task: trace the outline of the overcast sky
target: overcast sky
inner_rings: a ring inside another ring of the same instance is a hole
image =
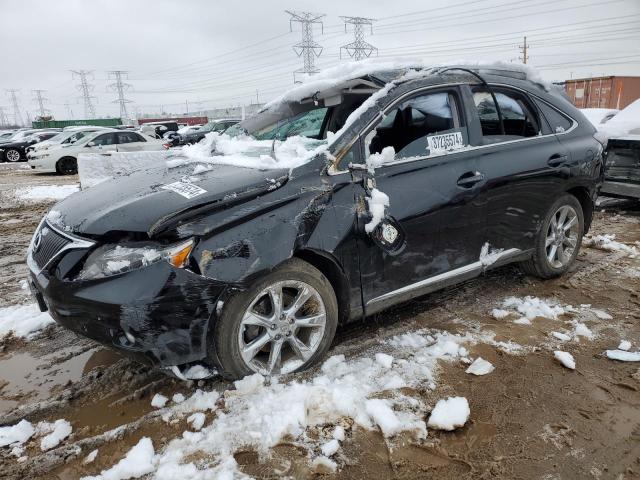
[[[471,59],[518,61],[523,35],[528,35],[530,64],[539,68],[547,79],[554,80],[606,74],[640,75],[640,0],[358,0],[344,1],[274,0],[265,1],[159,0],[0,0],[0,104],[9,116],[13,112],[5,89],[17,89],[22,116],[37,114],[32,89],[45,89],[48,107],[58,119],[83,117],[83,105],[70,70],[94,70],[90,78],[98,117],[119,115],[114,93],[107,91],[109,70],[129,70],[129,110],[141,113],[158,112],[162,106],[166,112],[185,113],[188,101],[190,111],[271,99],[293,84],[293,71],[303,66],[291,47],[301,39],[300,26],[294,24],[290,33],[288,9],[324,13],[324,34],[317,25],[314,39],[325,48],[315,64],[320,68],[341,62],[339,46],[354,41],[351,29],[346,34],[340,16],[374,17],[373,36],[367,28],[365,39],[378,48],[380,58],[398,57],[421,58],[431,62]]]

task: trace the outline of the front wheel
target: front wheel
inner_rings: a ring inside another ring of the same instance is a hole
[[[57,173],[64,175],[72,175],[77,173],[77,160],[72,157],[65,157],[61,159],[56,163],[56,169]]]
[[[545,279],[557,277],[565,273],[574,261],[579,251],[584,231],[584,219],[582,207],[576,198],[569,194],[565,194],[555,202],[550,209],[537,236],[535,248],[532,258],[522,264],[523,270],[527,273]]]
[[[10,162],[16,162],[20,161],[21,157],[20,153],[18,150],[14,149],[10,149],[5,152],[5,158]]]
[[[213,330],[209,344],[215,350],[209,354],[224,378],[235,379],[254,373],[266,375],[283,374],[306,369],[321,359],[329,348],[335,334],[338,321],[338,308],[335,294],[329,281],[319,270],[304,261],[293,258],[243,292],[236,294],[225,304]]]

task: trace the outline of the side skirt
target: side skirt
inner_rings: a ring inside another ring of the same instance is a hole
[[[406,286],[374,298],[367,301],[365,307],[365,315],[368,316],[392,306],[452,285],[480,276],[485,271],[513,262],[525,260],[531,256],[532,250],[523,251],[516,248],[512,248],[499,253],[494,258],[492,263],[487,265],[481,261],[478,261]]]

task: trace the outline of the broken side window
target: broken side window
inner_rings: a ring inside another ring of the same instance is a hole
[[[457,97],[453,92],[443,91],[435,93],[421,94],[402,102],[386,113],[384,117],[368,137],[366,141],[368,154],[380,154],[385,147],[393,147],[396,160],[417,157],[424,157],[434,153],[434,150],[446,151],[461,147],[468,144],[467,133],[458,114]]]
[[[489,91],[483,87],[473,89],[473,96],[483,135],[483,141],[486,145],[520,138],[536,136],[540,133],[540,123],[537,110],[526,96],[518,92],[504,89],[493,89],[497,101],[497,105]],[[502,123],[498,112],[498,108],[502,116]]]

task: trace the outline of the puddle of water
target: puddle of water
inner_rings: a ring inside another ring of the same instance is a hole
[[[33,401],[40,401],[49,397],[53,388],[65,385],[70,381],[76,381],[96,367],[113,364],[121,358],[116,352],[106,349],[99,348],[90,350],[74,356],[60,363],[54,363],[55,359],[60,356],[61,352],[57,352],[41,357],[36,357],[27,352],[15,353],[8,357],[0,359],[0,385],[6,384],[0,391],[0,414],[6,413],[26,399]]]

